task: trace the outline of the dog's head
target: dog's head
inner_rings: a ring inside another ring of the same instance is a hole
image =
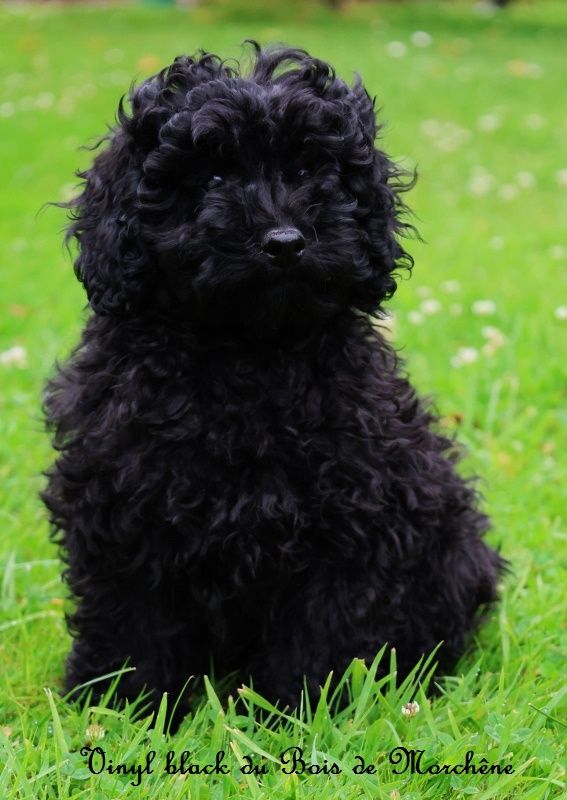
[[[120,105],[117,125],[90,169],[81,175],[85,180],[82,195],[72,202],[73,220],[69,230],[80,242],[75,271],[85,285],[92,308],[99,314],[173,314],[195,324],[236,326],[262,334],[325,319],[349,307],[372,313],[395,291],[394,270],[412,263],[397,239],[408,225],[401,220],[403,173],[373,144],[377,133],[373,102],[358,79],[351,88],[337,77],[330,66],[297,49],[271,49],[264,51],[254,44],[255,60],[245,77],[212,54],[202,53],[196,58],[180,57],[169,67],[131,91],[131,114]]]

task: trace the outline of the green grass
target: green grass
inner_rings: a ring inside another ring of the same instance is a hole
[[[147,8],[63,8],[56,5],[4,6],[0,11],[0,352],[24,347],[24,365],[0,363],[0,565],[0,798],[181,798],[262,797],[381,798],[530,798],[565,797],[566,534],[562,514],[565,503],[565,361],[567,324],[556,309],[567,304],[567,247],[561,229],[567,215],[565,83],[566,4],[556,3],[518,4],[488,20],[474,13],[469,3],[362,4],[337,14],[307,3],[287,2],[270,14],[257,3],[200,8],[190,12]],[[134,76],[142,77],[167,63],[176,54],[204,47],[238,57],[242,39],[292,41],[332,61],[344,76],[359,70],[381,105],[386,150],[419,169],[420,179],[410,201],[426,244],[410,244],[417,263],[411,282],[402,282],[394,302],[394,335],[420,391],[435,396],[443,421],[470,449],[464,469],[482,474],[486,508],[494,521],[490,541],[500,545],[515,570],[506,582],[502,600],[457,670],[434,701],[407,685],[398,689],[390,677],[380,686],[370,669],[355,661],[348,676],[352,706],[336,715],[326,691],[319,705],[294,719],[273,711],[263,723],[255,722],[254,708],[265,704],[251,690],[221,706],[210,684],[200,706],[172,740],[164,736],[161,720],[149,731],[147,719],[101,707],[81,712],[62,703],[58,693],[68,641],[63,619],[64,590],[37,492],[51,455],[39,415],[41,387],[56,358],[63,358],[79,335],[84,298],[60,243],[64,213],[52,208],[37,214],[43,203],[69,196],[75,170],[91,158],[77,147],[96,138],[113,119],[118,98]],[[387,753],[399,744],[426,750],[426,762],[457,763],[473,748],[477,758],[515,767],[513,775],[394,775]],[[155,771],[134,788],[128,776],[89,774],[79,750],[99,733],[109,760],[143,763],[147,750],[156,750]],[[233,773],[220,777],[166,775],[162,770],[168,750],[187,751],[202,765],[224,749]],[[276,760],[291,745],[301,746],[310,762],[337,761],[345,770],[340,775],[285,775]],[[266,776],[242,775],[237,768],[247,753],[271,766]],[[356,753],[377,767],[376,775],[353,775]],[[411,719],[400,713],[415,692],[422,710]],[[419,29],[432,35],[430,47],[415,47],[410,36]],[[390,42],[401,42],[407,50],[397,58],[388,53]],[[492,353],[483,350],[492,335]]]

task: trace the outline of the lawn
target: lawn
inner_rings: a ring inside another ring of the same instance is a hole
[[[566,530],[564,521],[566,470],[565,366],[567,347],[567,124],[565,87],[567,7],[563,2],[518,3],[491,17],[470,3],[362,4],[338,12],[292,0],[270,11],[244,0],[185,11],[143,6],[119,8],[7,5],[0,8],[0,484],[0,797],[5,798],[222,798],[302,798],[316,791],[321,798],[567,798],[565,775],[566,705]],[[416,263],[412,280],[402,282],[391,306],[393,336],[420,391],[435,397],[443,426],[468,446],[464,471],[481,473],[485,506],[494,523],[490,538],[513,564],[498,605],[452,677],[442,681],[436,699],[428,699],[419,685],[396,687],[393,676],[377,683],[372,668],[355,661],[347,676],[353,703],[337,714],[325,690],[320,704],[292,718],[273,710],[261,723],[254,711],[265,702],[249,690],[221,705],[210,683],[195,714],[187,718],[174,738],[164,736],[161,716],[152,730],[135,709],[73,709],[60,699],[63,659],[70,644],[63,619],[67,600],[38,494],[51,454],[41,421],[41,387],[55,360],[66,357],[84,319],[84,297],[61,243],[65,212],[43,204],[67,198],[74,192],[74,170],[92,157],[78,148],[103,134],[131,80],[153,73],[178,54],[202,47],[239,58],[243,39],[296,43],[327,59],[347,78],[359,70],[380,105],[385,150],[420,173],[410,200],[423,241],[409,244]],[[399,746],[425,751],[422,766],[463,763],[467,752],[509,771],[498,774],[397,774],[388,754]],[[214,764],[217,751],[225,751],[226,775],[183,775],[164,772],[170,750],[178,767],[183,750],[198,764]],[[319,765],[320,774],[282,769],[280,754],[291,746],[302,747],[305,761]],[[80,748],[103,746],[107,767],[93,776]],[[107,768],[112,764],[144,765],[152,750],[151,774],[124,775]],[[267,774],[245,774],[246,755]],[[402,715],[402,705],[416,698],[419,712]],[[356,773],[357,755],[376,770]],[[341,773],[324,770],[335,762]]]

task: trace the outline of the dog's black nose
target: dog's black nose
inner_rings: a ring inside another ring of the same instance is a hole
[[[262,241],[262,250],[274,259],[282,263],[288,263],[299,257],[303,251],[305,245],[305,241],[300,231],[295,228],[283,228],[279,229],[272,229],[265,235]]]

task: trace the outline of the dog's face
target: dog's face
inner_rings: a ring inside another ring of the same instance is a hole
[[[399,221],[401,174],[374,144],[376,131],[372,101],[359,82],[351,88],[335,77],[330,67],[299,50],[258,51],[249,77],[240,77],[212,55],[177,59],[173,65],[132,92],[132,116],[119,109],[119,125],[85,177],[85,190],[75,203],[75,220],[70,230],[79,239],[80,251],[76,268],[96,312],[110,314],[170,313],[196,324],[240,326],[261,336],[287,328],[299,330],[351,306],[371,313],[395,288],[392,271],[408,259],[396,237],[406,225]]]

